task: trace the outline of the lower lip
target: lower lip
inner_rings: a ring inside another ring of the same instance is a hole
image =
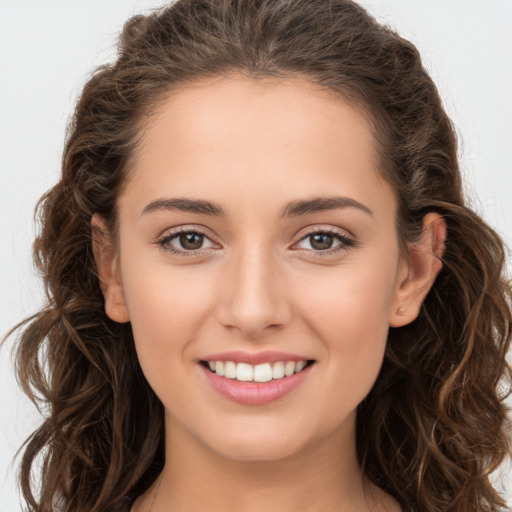
[[[308,365],[301,371],[291,376],[262,383],[254,382],[242,382],[235,379],[231,379],[217,375],[200,364],[200,366],[204,373],[210,385],[219,393],[225,397],[237,403],[249,405],[263,405],[277,400],[283,397],[298,387],[305,379],[313,365],[313,364]]]

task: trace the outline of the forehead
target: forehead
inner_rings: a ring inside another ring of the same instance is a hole
[[[321,140],[322,144],[341,143],[340,134],[349,143],[348,137],[366,142],[368,150],[373,153],[373,140],[370,134],[370,126],[362,110],[353,106],[329,89],[319,87],[303,78],[292,77],[284,79],[271,78],[255,79],[235,74],[196,81],[175,89],[161,100],[145,127],[142,148],[138,153],[138,157],[144,157],[144,149],[162,142],[169,143],[173,140],[193,144],[196,148],[199,141],[202,149],[211,150],[228,141],[234,149],[237,143],[244,143],[244,155],[250,148],[258,151],[286,141],[299,143],[305,139],[314,143]]]
[[[130,180],[137,188],[137,195],[150,200],[162,193],[188,195],[214,194],[221,200],[228,195],[246,198],[250,202],[253,198],[274,197],[277,190],[291,196],[302,196],[309,189],[312,195],[333,195],[333,187],[346,188],[335,192],[348,193],[364,199],[372,180],[377,188],[385,186],[378,171],[377,156],[369,123],[361,111],[330,92],[302,79],[272,79],[256,80],[240,76],[228,76],[194,82],[173,92],[161,101],[146,126],[134,158]]]

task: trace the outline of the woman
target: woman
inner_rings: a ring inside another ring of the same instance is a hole
[[[354,3],[341,0],[257,1],[180,1],[151,16],[134,18],[124,27],[118,61],[97,71],[84,87],[65,148],[62,179],[40,202],[42,230],[34,248],[49,291],[49,306],[27,322],[18,345],[19,376],[26,389],[43,397],[50,407],[48,418],[29,440],[23,456],[21,485],[31,510],[105,511],[256,510],[497,510],[504,504],[487,477],[510,451],[508,426],[498,384],[511,376],[505,358],[510,341],[510,290],[503,276],[503,248],[498,236],[464,204],[451,124],[413,46],[377,23]],[[40,452],[44,459],[41,494],[34,498],[30,484],[31,466]],[[47,381],[36,356],[47,354],[51,378]]]

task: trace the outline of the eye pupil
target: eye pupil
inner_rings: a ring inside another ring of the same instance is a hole
[[[203,235],[195,233],[181,233],[179,239],[180,237],[180,243],[183,248],[191,250],[197,249],[201,247],[203,240]]]
[[[325,233],[318,233],[313,235],[312,236],[312,247],[321,250],[329,249],[332,245],[333,241],[333,236]]]

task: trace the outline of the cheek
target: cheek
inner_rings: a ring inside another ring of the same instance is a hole
[[[334,344],[333,348],[339,345],[352,344],[360,346],[362,341],[380,340],[383,333],[387,333],[389,311],[394,294],[394,276],[395,270],[391,265],[387,265],[379,271],[371,266],[357,268],[348,266],[312,282],[302,282],[302,290],[297,290],[297,295],[302,297],[302,310],[312,323],[314,330],[324,331],[328,339],[337,338],[340,342]]]
[[[182,362],[188,346],[194,342],[202,322],[201,318],[206,308],[204,291],[209,285],[205,280],[206,276],[180,269],[176,270],[167,265],[146,267],[133,265],[123,277],[123,285],[137,352],[140,364],[148,380],[154,388],[158,389],[168,381],[170,375],[179,375],[183,370]]]
[[[326,354],[326,377],[337,391],[339,401],[349,401],[354,408],[366,395],[373,385],[382,365],[389,327],[389,311],[394,292],[393,270],[388,271],[392,264],[378,272],[376,268],[345,269],[338,274],[336,278],[324,281],[324,286],[308,287],[308,295],[304,294],[303,317],[307,319],[309,329],[316,334]]]

